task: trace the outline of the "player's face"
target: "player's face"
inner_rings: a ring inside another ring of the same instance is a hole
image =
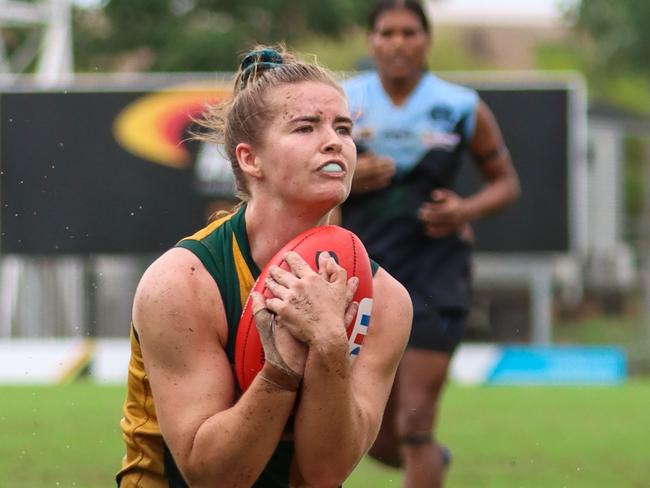
[[[316,82],[305,82],[297,84],[285,85],[273,89],[266,95],[274,115],[263,134],[260,146],[256,151],[264,176],[265,190],[276,196],[300,205],[319,202],[329,209],[342,202],[350,191],[351,180],[356,164],[356,149],[351,136],[352,126],[346,99],[338,90],[327,84]]]
[[[430,45],[430,37],[424,29],[418,16],[408,9],[396,8],[384,11],[376,20],[373,31],[369,37],[370,50],[375,60],[379,73],[384,77],[397,80],[419,77],[425,65],[426,56]]]

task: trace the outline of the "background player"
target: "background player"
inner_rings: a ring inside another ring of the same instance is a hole
[[[357,233],[367,247],[369,255],[407,287],[413,301],[414,311],[413,329],[379,436],[370,454],[386,463],[405,467],[405,484],[409,487],[441,486],[444,453],[433,436],[437,407],[451,357],[463,334],[463,326],[470,298],[471,222],[511,204],[519,194],[518,179],[498,126],[491,112],[474,91],[442,81],[424,68],[431,41],[430,25],[420,4],[415,1],[379,1],[369,16],[369,47],[377,70],[346,81],[344,86],[355,123],[354,135],[360,154],[352,185],[352,195],[342,208],[343,225]],[[479,192],[467,197],[460,197],[452,189],[465,149],[471,153],[486,183]]]
[[[327,222],[330,211],[348,196],[356,159],[350,115],[342,90],[327,72],[312,64],[300,62],[284,51],[261,47],[245,56],[236,79],[234,98],[229,105],[216,107],[208,118],[206,138],[225,145],[244,202],[235,213],[220,218],[160,257],[145,273],[137,289],[133,307],[132,352],[122,430],[128,450],[117,480],[122,487],[249,486],[264,487],[309,486],[339,486],[374,442],[398,363],[408,339],[412,310],[408,294],[400,284],[380,268],[374,276],[374,315],[362,351],[352,364],[349,359],[345,325],[356,311],[351,301],[357,282],[323,252],[317,274],[295,252],[286,255],[291,272],[272,267],[267,285],[276,297],[266,301],[259,295],[253,295],[258,327],[269,327],[269,311],[278,314],[274,342],[264,343],[265,353],[279,354],[281,362],[267,362],[245,393],[238,391],[233,373],[234,343],[242,307],[261,269],[287,241],[307,229]],[[298,399],[294,421],[289,417]]]

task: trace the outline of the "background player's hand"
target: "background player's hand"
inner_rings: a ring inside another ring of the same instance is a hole
[[[287,329],[276,318],[275,325],[271,333],[271,322],[273,318],[273,313],[267,308],[266,301],[260,293],[256,292],[252,292],[252,308],[256,322],[256,326],[260,335],[265,355],[265,359],[270,362],[283,369],[282,363],[295,373],[301,376],[303,375],[308,352],[308,348],[301,342],[295,339]]]
[[[384,157],[368,152],[358,156],[356,169],[353,177],[351,189],[352,193],[363,193],[378,190],[384,188],[390,184],[391,179],[395,173],[395,162],[390,158]]]
[[[454,233],[462,233],[471,232],[471,229],[467,229],[467,219],[464,214],[463,209],[463,199],[454,192],[447,189],[438,189],[433,191],[431,195],[432,201],[423,203],[418,211],[418,218],[423,222],[425,235],[435,238],[443,237]]]
[[[328,253],[321,253],[319,257],[319,271],[315,272],[296,252],[288,252],[284,259],[291,270],[284,270],[277,266],[270,267],[266,285],[274,297],[266,300],[268,308],[277,315],[278,321],[289,330],[296,339],[310,346],[318,343],[347,345],[346,325],[355,315],[358,304],[351,302],[358,285],[358,280],[355,276],[348,280],[346,270],[339,266]]]

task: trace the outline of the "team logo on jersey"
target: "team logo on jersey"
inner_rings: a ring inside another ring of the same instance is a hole
[[[371,298],[363,298],[360,302],[353,330],[349,338],[349,353],[352,358],[355,358],[360,352],[365,338],[368,332],[371,317],[373,301]]]
[[[452,121],[453,112],[451,108],[446,106],[437,106],[431,110],[429,114],[432,119],[436,121]]]
[[[179,169],[188,166],[191,162],[191,155],[184,143],[186,132],[193,119],[201,115],[208,105],[227,99],[231,96],[230,90],[204,86],[186,85],[163,90],[142,96],[125,107],[115,119],[113,130],[115,138],[122,147],[131,153],[147,161]]]

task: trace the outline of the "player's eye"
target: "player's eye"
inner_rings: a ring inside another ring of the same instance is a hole
[[[336,131],[340,134],[347,136],[351,136],[352,132],[352,128],[350,126],[346,125],[342,126],[340,126],[336,128]]]
[[[309,133],[313,131],[313,127],[310,125],[307,125],[303,126],[298,126],[300,127],[296,128],[296,132],[303,133]]]

